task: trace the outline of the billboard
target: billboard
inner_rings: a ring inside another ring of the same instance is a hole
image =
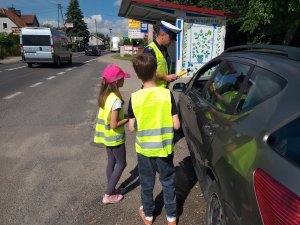
[[[141,27],[141,22],[136,20],[129,19],[128,22],[128,29],[140,29]]]

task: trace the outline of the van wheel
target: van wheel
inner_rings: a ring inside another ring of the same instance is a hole
[[[60,57],[57,57],[56,64],[57,67],[60,67],[61,65]]]
[[[32,63],[27,63],[28,68],[32,68]]]
[[[72,64],[72,55],[70,55],[68,62],[70,64]]]
[[[211,183],[209,187],[208,188],[208,194],[207,217],[207,224],[210,225],[226,225],[224,211],[221,200],[221,196],[216,183],[215,181],[211,181]]]

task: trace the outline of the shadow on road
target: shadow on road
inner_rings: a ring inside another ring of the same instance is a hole
[[[127,193],[133,190],[140,185],[139,177],[138,166],[136,165],[134,169],[130,171],[130,173],[131,175],[124,181],[120,184],[120,187],[122,187],[126,188],[126,191]]]
[[[185,201],[191,190],[197,182],[197,179],[192,163],[190,155],[181,161],[178,166],[175,167],[176,172],[175,179],[175,189],[177,200],[177,204],[178,216],[180,216],[183,212],[183,208]],[[163,195],[163,191],[161,191],[159,195],[156,196],[155,201],[155,215],[160,215],[162,211],[163,205],[164,207]]]

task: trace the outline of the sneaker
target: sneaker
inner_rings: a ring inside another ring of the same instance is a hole
[[[167,215],[167,219],[168,225],[177,225],[177,218],[175,217],[168,217]]]
[[[119,194],[115,194],[109,195],[105,194],[103,197],[102,201],[104,204],[117,203],[121,201],[123,199],[123,195]]]
[[[126,192],[127,191],[126,188],[117,188],[119,189],[115,189],[114,193],[117,194],[119,194],[124,195]]]
[[[153,221],[153,216],[150,217],[146,216],[143,210],[143,206],[141,206],[139,210],[139,214],[142,219],[146,225],[152,225]]]

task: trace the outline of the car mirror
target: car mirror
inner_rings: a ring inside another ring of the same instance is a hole
[[[186,84],[184,83],[175,83],[173,86],[173,91],[180,92],[184,92],[187,88]]]

